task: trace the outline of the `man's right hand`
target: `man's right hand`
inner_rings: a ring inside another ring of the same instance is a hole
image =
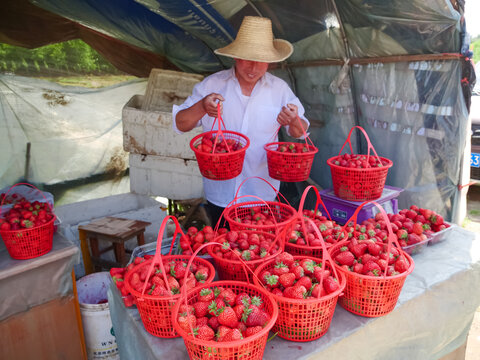
[[[211,117],[218,118],[217,106],[217,102],[220,101],[220,116],[223,112],[223,103],[224,99],[222,95],[216,93],[212,93],[203,98],[202,103],[205,112]]]

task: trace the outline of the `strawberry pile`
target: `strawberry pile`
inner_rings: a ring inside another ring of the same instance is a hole
[[[231,211],[227,216],[229,215],[233,217],[233,221],[240,224],[256,226],[272,226],[272,228],[277,224],[285,220],[286,219],[276,218],[274,217],[271,210],[266,206],[254,206],[247,208],[241,208]]]
[[[177,319],[178,324],[183,330],[199,339],[207,341],[228,342],[244,339],[259,332],[266,326],[270,319],[270,315],[265,309],[264,305],[261,298],[256,296],[251,296],[244,292],[240,292],[236,293],[229,288],[219,287],[201,289],[195,302],[190,305],[180,304]]]
[[[357,273],[362,275],[375,276],[381,276],[386,272],[386,276],[393,276],[406,272],[409,267],[409,263],[404,255],[396,247],[392,245],[388,254],[387,250],[389,246],[381,240],[374,238],[366,239],[354,237],[347,241],[345,246],[340,248],[338,253],[333,256],[335,262],[345,270]]]
[[[345,153],[347,154],[340,155],[333,160],[334,165],[350,168],[357,168],[361,169],[378,167],[385,166],[390,163],[384,159],[379,159],[375,156],[370,155],[370,156],[359,154],[351,154]]]
[[[130,284],[133,289],[141,293],[145,284],[147,284],[145,294],[155,296],[166,297],[176,295],[180,293],[180,288],[185,284],[187,291],[198,285],[199,283],[203,283],[209,278],[210,274],[208,267],[192,263],[190,269],[187,269],[187,260],[178,261],[165,259],[163,263],[166,273],[166,282],[159,264],[155,265],[149,278],[147,280],[147,275],[151,264],[137,268],[135,267],[130,270],[126,269],[133,272],[130,278]],[[132,264],[135,266],[135,263],[140,264],[146,260],[143,258],[136,258]],[[187,274],[186,280],[184,275]]]
[[[10,195],[9,195],[6,193],[0,193],[0,204],[7,205],[14,204],[18,202],[25,201],[27,200],[25,198],[14,193]]]
[[[276,151],[283,153],[306,153],[311,151],[308,145],[303,143],[290,142],[286,143],[280,143]]]
[[[303,216],[313,221],[315,225],[314,225],[320,232],[327,245],[336,243],[343,236],[341,230],[343,229],[333,221],[322,215],[320,211],[316,211],[304,209],[302,213]],[[312,225],[309,221],[305,221],[305,232],[300,220],[297,220],[290,235],[287,239],[288,243],[305,246],[306,245],[314,247],[320,247],[322,243]]]
[[[207,153],[216,153],[214,154],[233,152],[239,150],[243,147],[242,143],[234,139],[225,139],[220,135],[215,141],[215,135],[211,137],[203,136],[200,143],[194,146],[199,151]]]
[[[252,261],[264,258],[279,251],[279,247],[278,243],[274,243],[274,236],[269,237],[259,232],[246,230],[244,231],[235,231],[233,230],[218,237],[215,241],[222,243],[222,246],[217,245],[213,246],[209,252],[216,258],[230,259],[236,261],[240,258],[245,261]]]
[[[394,234],[395,234],[400,245],[404,248],[410,247],[425,241],[434,233],[448,228],[450,225],[444,222],[443,217],[434,211],[413,205],[408,209],[401,209],[398,214],[387,214],[389,220]],[[379,236],[377,236],[385,242],[387,238],[387,229],[385,221],[382,215],[379,213],[373,218],[365,220],[362,224],[369,230],[373,228]],[[380,231],[375,230],[380,228]]]
[[[338,290],[340,286],[337,279],[333,277],[330,271],[314,260],[307,257],[295,257],[286,251],[277,256],[272,264],[260,273],[260,280],[265,287],[274,295],[295,299],[309,299],[318,298],[332,293]]]
[[[181,236],[179,244],[183,255],[191,255],[202,245],[209,242],[213,241],[215,235],[214,231],[212,227],[207,225],[200,230],[193,226],[189,227],[186,234]],[[228,230],[224,228],[219,228],[216,234],[222,234]],[[204,255],[208,252],[206,248],[203,248],[199,254],[200,255]]]
[[[16,201],[11,209],[0,218],[0,231],[13,231],[33,228],[41,226],[51,221],[54,217],[49,204],[43,202],[35,201],[31,203],[22,197]]]

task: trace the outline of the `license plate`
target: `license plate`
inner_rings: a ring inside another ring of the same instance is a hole
[[[471,153],[470,165],[471,167],[480,168],[480,154],[478,153]]]

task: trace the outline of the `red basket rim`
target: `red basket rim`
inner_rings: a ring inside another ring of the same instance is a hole
[[[30,228],[23,228],[15,230],[0,230],[0,234],[19,233],[35,230],[37,229],[51,225],[56,219],[56,215],[52,213],[53,217],[51,220],[46,223],[42,224],[42,225]]]
[[[362,279],[370,280],[383,281],[392,279],[396,279],[408,276],[412,272],[414,268],[414,262],[412,257],[402,249],[396,249],[405,256],[409,262],[409,268],[404,272],[400,274],[391,276],[383,276],[384,272],[382,270],[382,276],[377,276],[365,275],[361,274],[351,271],[346,270],[336,263],[334,262],[336,269],[342,272],[346,275],[350,275],[358,277]],[[339,242],[330,247],[329,252],[333,259],[332,253],[339,248]],[[343,246],[346,244],[340,244]]]
[[[190,147],[195,154],[209,155],[214,156],[228,156],[234,154],[238,154],[246,151],[250,144],[250,141],[248,137],[241,133],[233,131],[223,130],[222,131],[223,133],[232,134],[239,136],[245,139],[246,140],[246,144],[240,149],[235,151],[224,153],[209,153],[201,151],[194,147],[194,144],[198,139],[208,135],[209,134],[215,134],[218,132],[216,131],[210,131],[199,134],[193,138],[190,142]]]
[[[318,148],[313,145],[307,144],[303,144],[305,145],[309,148],[309,152],[299,153],[279,152],[279,151],[271,149],[272,146],[286,144],[290,144],[293,142],[272,142],[264,145],[264,149],[268,152],[279,154],[286,156],[291,156],[293,157],[298,156],[313,155],[317,153],[318,152]]]
[[[213,251],[213,247],[208,245],[207,249],[208,253],[215,261],[224,262],[228,262],[229,264],[240,265],[244,262],[250,265],[254,265],[265,261],[278,254],[283,251],[279,243],[277,252],[271,254],[264,258],[253,260],[243,260],[243,262],[235,258],[230,259],[226,259],[218,257]],[[239,230],[239,231],[252,233],[259,234],[273,238],[275,238],[275,234],[260,231],[250,230]],[[213,240],[216,242],[221,242],[221,239],[226,238],[227,234],[223,234],[218,236]]]
[[[319,298],[307,299],[295,299],[278,296],[270,292],[269,292],[272,297],[277,301],[298,304],[296,303],[308,304],[322,302],[330,299],[340,295],[343,291],[346,286],[346,277],[344,273],[339,274],[341,280],[339,289],[325,296]],[[262,286],[258,281],[261,271],[274,262],[274,259],[266,262],[260,266],[255,270],[255,276],[253,278],[254,283],[258,286]],[[319,258],[306,255],[307,256],[299,255],[294,255],[294,260],[311,259],[318,262],[322,262],[323,261]],[[334,264],[330,265],[334,267]]]
[[[239,226],[252,227],[260,229],[270,228],[275,227],[286,225],[293,221],[294,217],[297,213],[297,211],[291,205],[276,201],[267,201],[263,202],[259,201],[252,201],[248,202],[237,203],[226,208],[224,215],[226,221],[234,223]],[[236,222],[233,218],[230,217],[230,212],[233,212],[235,208],[243,207],[247,207],[260,206],[266,207],[267,203],[270,207],[274,206],[278,206],[289,209],[292,212],[291,217],[281,222],[279,222],[269,225],[265,225],[245,224]]]
[[[220,287],[237,286],[248,287],[260,292],[264,295],[263,301],[270,301],[273,312],[267,325],[260,331],[249,337],[239,340],[227,342],[205,341],[191,336],[178,325],[177,317],[179,308],[183,302],[179,301],[175,304],[172,310],[172,319],[173,325],[178,334],[186,341],[188,341],[198,345],[209,347],[223,348],[236,347],[256,340],[266,335],[274,325],[278,317],[278,305],[269,292],[259,286],[245,282],[239,281],[225,280],[223,281],[217,281],[202,285],[203,286],[198,286],[188,291],[187,298],[194,292],[198,292],[202,289],[208,287]]]
[[[390,159],[382,157],[378,157],[382,160],[386,160],[387,164],[380,167],[368,168],[351,168],[338,165],[334,164],[333,161],[339,156],[335,156],[330,158],[326,161],[329,166],[338,170],[344,170],[361,172],[365,172],[365,171],[369,172],[374,171],[378,171],[384,169],[388,169],[393,166],[393,162]]]
[[[141,263],[137,265],[130,271],[127,274],[124,281],[128,291],[136,298],[142,298],[150,300],[174,300],[179,298],[181,294],[177,294],[169,296],[158,296],[146,294],[147,293],[143,294],[134,289],[130,284],[130,280],[134,272],[138,270],[139,268],[150,265],[153,261],[153,257],[152,259],[146,260]],[[212,281],[215,276],[215,270],[212,264],[207,260],[202,258],[196,257],[202,264],[206,265],[209,269],[209,277],[205,281],[204,285],[212,282]],[[162,262],[164,259],[168,260],[173,258],[177,259],[190,260],[191,256],[185,255],[162,255]]]

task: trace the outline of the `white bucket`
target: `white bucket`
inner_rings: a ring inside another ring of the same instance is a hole
[[[104,359],[115,360],[119,359],[117,343],[115,338],[109,310],[109,306],[108,302],[100,303],[99,302],[107,301],[107,291],[111,282],[111,278],[108,272],[98,272],[80,278],[77,282],[77,289],[81,315],[84,331],[87,354],[89,360]]]

